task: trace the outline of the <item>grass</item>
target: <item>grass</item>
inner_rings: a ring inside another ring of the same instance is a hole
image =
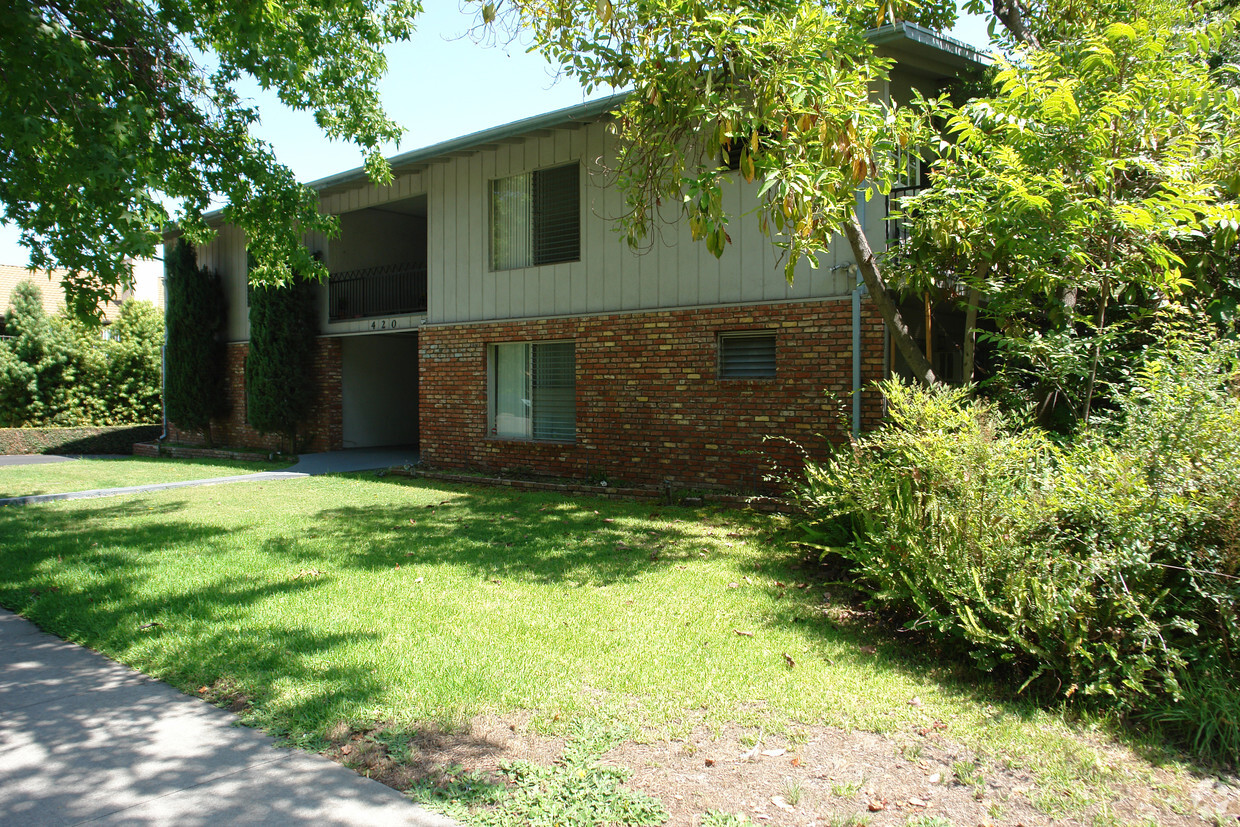
[[[62,462],[0,467],[0,498],[41,494],[51,494],[103,488],[123,487],[253,473],[287,467],[287,463],[249,462],[222,460],[134,458],[85,459]]]
[[[879,630],[839,620],[823,597],[832,589],[779,540],[770,516],[432,483],[370,474],[175,490],[122,499],[73,501],[0,509],[0,602],[66,639],[83,643],[190,692],[245,698],[247,720],[309,748],[322,748],[334,726],[417,728],[431,721],[451,727],[480,713],[528,710],[536,730],[565,735],[582,720],[602,717],[640,738],[732,721],[764,732],[795,733],[804,724],[825,724],[902,735],[937,721],[951,722],[946,735],[979,755],[1029,768],[1050,799],[1071,789],[1073,807],[1108,798],[1114,775],[1089,769],[1109,765],[1114,743],[1051,711],[1003,698],[973,674],[957,675],[918,646],[904,646]]]

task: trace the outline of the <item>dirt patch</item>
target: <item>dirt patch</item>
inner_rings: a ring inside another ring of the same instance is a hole
[[[527,715],[512,714],[504,718],[496,716],[479,716],[458,729],[429,724],[413,732],[385,727],[356,732],[341,723],[327,735],[332,745],[322,754],[403,792],[419,782],[445,783],[461,773],[477,773],[495,783],[504,783],[498,771],[501,762],[521,760],[548,765],[561,756],[564,739],[542,737],[529,732]]]
[[[751,729],[726,727],[718,731],[698,730],[682,741],[644,744],[628,743],[608,753],[603,760],[632,769],[631,786],[661,798],[671,814],[670,825],[697,825],[703,812],[714,810],[744,815],[757,824],[788,825],[863,823],[876,827],[905,824],[914,816],[945,819],[953,825],[1012,825],[1089,824],[1105,814],[1097,805],[1068,816],[1050,817],[1032,802],[1040,796],[1049,796],[1053,807],[1055,795],[1040,789],[1028,771],[979,762],[976,756],[933,733],[905,742],[890,737],[826,727],[801,728],[792,739],[782,736],[761,738]],[[1107,814],[1118,824],[1151,823],[1162,825],[1214,824],[1214,815],[1240,816],[1240,789],[1209,782],[1194,789],[1195,812],[1176,811],[1149,788],[1114,789],[1117,800],[1108,804]]]
[[[250,698],[241,691],[237,683],[231,679],[221,678],[209,685],[200,687],[198,691],[198,695],[209,702],[233,713],[243,713],[249,710],[252,705]]]
[[[601,756],[603,763],[627,768],[632,774],[628,786],[660,799],[670,814],[669,825],[700,825],[704,813],[713,810],[745,816],[757,825],[904,825],[917,815],[962,827],[976,825],[1069,825],[1101,823],[1177,825],[1240,824],[1240,787],[1211,779],[1186,781],[1158,772],[1153,784],[1114,784],[1114,801],[1082,807],[1068,799],[1073,791],[1042,790],[1028,770],[985,762],[933,729],[904,738],[826,727],[791,727],[792,735],[768,735],[747,727],[700,728],[682,740],[624,743]],[[455,730],[432,726],[396,737],[383,727],[360,733],[341,726],[330,734],[331,746],[324,754],[401,791],[418,783],[449,784],[466,771],[503,784],[499,763],[516,759],[549,765],[561,756],[566,741],[537,735],[528,727],[529,715],[482,716]]]

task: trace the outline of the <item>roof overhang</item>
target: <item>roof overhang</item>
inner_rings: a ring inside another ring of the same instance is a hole
[[[394,175],[412,174],[455,157],[463,157],[501,145],[547,135],[557,129],[575,129],[607,117],[625,101],[628,93],[622,92],[484,130],[397,155],[388,159]],[[902,22],[869,30],[865,35],[881,55],[894,58],[900,66],[937,79],[946,79],[990,65],[991,59],[969,45],[914,24]],[[370,183],[365,170],[361,166],[311,182],[307,185],[323,197]],[[204,217],[210,224],[222,223],[222,210],[215,210]]]

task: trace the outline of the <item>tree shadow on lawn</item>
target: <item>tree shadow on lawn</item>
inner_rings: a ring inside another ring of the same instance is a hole
[[[330,539],[334,564],[373,571],[402,566],[453,564],[475,572],[482,579],[504,579],[551,584],[569,582],[600,586],[632,580],[652,570],[663,569],[695,559],[702,544],[696,532],[677,527],[673,520],[696,523],[713,515],[709,512],[686,508],[563,497],[550,501],[501,489],[452,487],[447,497],[431,504],[348,506],[319,510],[306,533],[267,541],[272,552],[302,556],[307,562],[323,559],[323,552],[302,541]],[[632,528],[629,520],[664,520],[657,528]]]
[[[777,531],[769,516],[740,510],[641,503],[589,497],[522,493],[489,487],[434,484],[366,477],[368,483],[406,487],[419,494],[445,492],[429,504],[346,506],[318,511],[305,535],[268,541],[269,552],[293,556],[306,565],[335,565],[369,571],[448,564],[473,572],[481,581],[498,579],[532,583],[607,586],[674,568],[694,568],[704,550],[709,557],[734,556],[738,573],[749,576],[737,588],[761,590],[774,607],[762,622],[794,631],[813,650],[831,649],[833,658],[931,680],[951,695],[982,706],[994,704],[997,716],[1012,715],[1027,723],[1040,713],[1040,707],[992,676],[979,673],[957,653],[949,653],[926,634],[906,632],[853,605],[847,588],[830,582],[829,570],[783,542],[762,536]],[[765,553],[759,556],[734,554],[730,538],[762,545]],[[634,527],[633,521],[657,520],[658,528]],[[702,525],[715,533],[704,536]]]
[[[342,646],[376,642],[380,635],[370,632],[324,633],[278,616],[269,623],[255,622],[255,605],[324,585],[322,580],[287,578],[261,581],[241,573],[208,573],[198,585],[152,583],[156,567],[144,565],[144,558],[190,543],[208,557],[228,530],[171,519],[186,506],[183,501],[148,505],[146,500],[64,509],[0,512],[0,604],[28,618],[46,631],[103,652],[146,673],[246,715],[248,722],[260,724],[273,734],[322,732],[328,724],[381,696],[383,688],[370,670],[330,655]],[[170,519],[134,527],[133,517],[164,514]],[[282,695],[277,684],[298,686],[296,695]]]

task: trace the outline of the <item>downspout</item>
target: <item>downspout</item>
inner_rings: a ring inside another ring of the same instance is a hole
[[[862,367],[861,352],[861,298],[867,289],[864,281],[860,276],[859,267],[855,263],[848,266],[847,272],[857,280],[852,293],[852,407],[851,428],[853,439],[859,438],[860,433],[861,407],[861,371]],[[866,229],[866,200],[861,192],[858,192],[855,199],[858,219],[862,229]]]
[[[859,278],[851,294],[852,302],[852,410],[851,425],[852,435],[855,440],[860,434],[861,408],[861,375],[862,369],[861,346],[861,308],[862,298],[868,291],[864,281]],[[850,274],[858,274],[856,265],[849,265]]]

